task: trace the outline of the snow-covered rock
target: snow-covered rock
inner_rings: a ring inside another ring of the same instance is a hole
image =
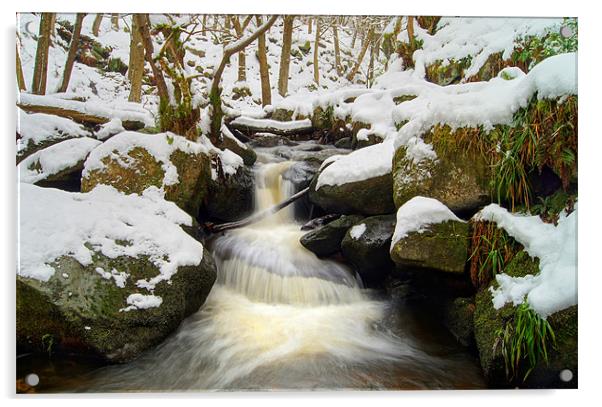
[[[166,199],[172,201],[192,215],[196,216],[206,194],[208,183],[211,177],[209,150],[205,145],[193,142],[171,133],[162,133],[152,135],[134,132],[123,132],[112,137],[92,152],[86,161],[82,175],[82,191],[87,192],[100,184],[111,185],[123,192],[140,194],[151,185],[164,190]]]
[[[192,218],[172,203],[165,201],[157,188],[150,188],[141,195],[125,195],[112,187],[100,185],[88,193],[72,193],[20,183],[19,242],[19,259],[17,271],[17,341],[20,348],[44,351],[51,341],[54,351],[67,351],[97,356],[110,361],[122,361],[132,359],[148,348],[158,343],[176,328],[184,317],[197,310],[206,298],[216,277],[216,271],[211,255],[180,226],[192,226]]]

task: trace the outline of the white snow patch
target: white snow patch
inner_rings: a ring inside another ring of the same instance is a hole
[[[132,310],[141,309],[146,309],[159,307],[163,301],[161,297],[153,295],[146,295],[138,293],[128,295],[127,302],[129,306],[120,310],[127,312]]]
[[[121,119],[117,118],[114,118],[100,127],[102,128],[97,132],[96,131],[95,137],[100,140],[104,140],[112,136],[126,130],[123,127]]]
[[[433,198],[429,198],[420,196],[416,196],[408,201],[398,209],[396,225],[391,244],[391,249],[400,240],[408,236],[409,233],[415,232],[422,233],[427,230],[430,225],[451,221],[464,222],[454,214],[449,208],[439,201]]]
[[[350,230],[350,235],[352,239],[357,240],[361,237],[366,230],[366,225],[367,224],[363,223],[358,225],[353,226]]]
[[[313,127],[310,119],[308,119],[284,122],[268,119],[258,119],[241,116],[233,120],[232,124],[262,129],[267,130],[279,130],[284,131],[305,130]]]
[[[533,257],[540,258],[540,273],[534,276],[530,275],[523,277],[511,277],[503,273],[495,276],[500,288],[492,290],[492,300],[495,308],[499,310],[505,303],[512,302],[514,306],[520,304],[526,300],[529,304],[540,316],[544,318],[556,312],[577,304],[577,204],[571,215],[561,214],[557,226],[543,222],[539,216],[531,216],[520,214],[514,214],[495,204],[491,204],[474,216],[478,220],[495,222],[499,228],[504,229],[507,233],[524,246],[526,252]]]

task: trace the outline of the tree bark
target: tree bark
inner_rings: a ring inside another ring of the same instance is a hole
[[[128,78],[131,83],[131,88],[128,100],[132,102],[141,103],[141,94],[142,80],[144,72],[144,46],[138,19],[134,17],[132,20],[129,62],[128,73]]]
[[[316,16],[316,29],[314,45],[313,68],[314,82],[319,86],[319,54],[320,32],[320,18]]]
[[[310,17],[308,21],[308,34],[312,34],[312,29],[313,21],[311,20],[314,20]]]
[[[409,42],[411,49],[413,50],[415,45],[414,36],[414,24],[413,26],[414,21],[414,17],[412,16],[408,16],[407,19],[407,30]]]
[[[20,91],[26,91],[26,85],[24,77],[22,65],[20,57],[19,48],[19,42],[17,42],[16,45],[16,69],[17,83]]]
[[[336,22],[332,25],[334,41],[335,61],[335,65],[336,71],[339,76],[342,75],[341,63],[340,52],[339,42],[338,31],[337,27]]]
[[[290,62],[294,16],[284,16],[283,38],[283,42],[280,61],[278,85],[279,94],[284,97],[287,93],[288,89],[288,79],[290,66]]]
[[[373,28],[370,28],[364,39],[361,51],[355,64],[347,78],[351,82],[359,70],[362,62],[366,53],[372,37],[373,33]]]
[[[262,106],[266,106],[271,104],[271,89],[269,73],[269,69],[267,60],[266,45],[265,31],[258,36],[258,54],[260,69],[261,88],[262,94]],[[261,26],[263,23],[261,15],[256,17],[258,26]]]
[[[54,27],[52,23],[54,13],[42,13],[39,29],[39,38],[36,53],[32,87],[32,92],[35,94],[44,95],[46,91],[47,73],[49,48],[50,44],[50,37]]]
[[[99,36],[100,27],[102,22],[103,16],[103,15],[101,12],[100,14],[96,14],[96,16],[93,23],[92,30],[93,35],[97,37]]]
[[[61,85],[58,91],[61,92],[66,92],[68,88],[69,83],[79,44],[83,20],[86,15],[85,13],[77,13],[73,32],[66,61]]]
[[[211,117],[211,131],[210,138],[213,144],[217,144],[221,136],[221,128],[223,113],[221,103],[221,79],[224,70],[232,55],[244,49],[272,26],[279,16],[273,15],[265,25],[258,28],[253,34],[238,41],[229,47],[224,49],[224,53],[220,64],[216,70],[215,70],[209,97],[212,108]]]
[[[139,28],[142,41],[145,51],[145,58],[150,64],[157,87],[160,98],[169,101],[169,94],[162,71],[156,64],[152,57],[153,53],[153,46],[149,28],[150,22],[148,14],[134,14],[134,19],[137,19],[137,24]]]
[[[112,29],[116,31],[119,31],[119,14],[115,13],[111,14],[111,21]]]
[[[238,54],[238,65],[237,80],[242,82],[246,80],[246,56],[244,48]],[[247,18],[244,23],[244,26],[240,24],[240,20],[239,20],[238,16],[233,16],[232,21],[235,30],[237,35],[238,39],[242,38],[244,32],[244,28],[250,23],[250,18]]]

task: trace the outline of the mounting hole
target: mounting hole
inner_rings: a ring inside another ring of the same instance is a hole
[[[561,371],[559,375],[560,379],[564,382],[570,382],[573,378],[573,373],[572,371],[568,369],[565,369]]]
[[[28,374],[25,378],[25,381],[27,385],[34,387],[38,385],[40,380],[38,375],[34,373],[30,373],[32,374]]]
[[[573,34],[573,32],[571,28],[567,26],[563,26],[560,30],[560,33],[562,37],[566,38],[570,38]]]

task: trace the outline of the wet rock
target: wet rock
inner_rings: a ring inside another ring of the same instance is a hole
[[[256,133],[251,140],[248,145],[254,148],[260,147],[265,148],[280,146],[294,146],[299,144],[283,136],[277,135],[270,133]]]
[[[329,214],[311,220],[305,223],[301,228],[301,230],[306,231],[313,230],[317,228],[321,227],[341,217],[341,215],[337,214]]]
[[[350,137],[343,137],[336,141],[334,145],[337,148],[352,149],[352,138]]]
[[[458,341],[458,342],[464,346],[471,346],[475,344],[474,335],[474,317],[475,305],[472,298],[457,298],[445,305],[443,321],[445,325]]]
[[[464,273],[465,265],[468,258],[468,250],[469,232],[467,223],[455,221],[449,221],[430,225],[421,233],[417,232],[411,232],[405,237],[396,242],[391,248],[391,258],[398,266],[419,268],[429,270],[438,270],[443,272],[460,274]]]
[[[242,166],[238,168],[236,173],[231,175],[224,175],[224,177],[210,180],[208,184],[208,192],[204,207],[204,213],[208,218],[227,222],[239,220],[248,216],[252,213],[254,206],[254,177],[252,169],[246,166]]]
[[[301,237],[300,241],[303,246],[314,253],[319,256],[326,256],[331,255],[341,250],[341,243],[348,229],[356,223],[361,221],[363,217],[356,215],[344,215],[339,218],[313,230]]]
[[[395,227],[395,215],[385,215],[369,217],[355,223],[355,225],[347,231],[341,243],[341,249],[344,256],[354,267],[363,278],[369,282],[381,279],[389,273],[393,265],[389,255],[389,251],[392,237]]]
[[[312,203],[322,208],[327,212],[342,213],[347,214],[354,213],[358,213],[366,215],[377,215],[390,213],[394,212],[395,208],[392,195],[392,181],[391,174],[386,174],[381,176],[335,186],[331,185],[322,185],[317,191],[316,188],[318,176],[315,176],[310,186],[309,198]]]
[[[435,162],[427,159],[417,164],[409,157],[407,157],[405,147],[401,147],[396,151],[393,162],[393,197],[397,208],[416,196],[422,196],[437,199],[454,212],[472,212],[490,201],[489,185],[490,169],[483,157],[479,155],[456,150],[448,151],[441,149],[435,149],[438,158]]]
[[[46,353],[72,353],[100,358],[110,362],[124,362],[134,359],[146,350],[157,345],[178,327],[182,320],[198,310],[205,300],[216,278],[216,269],[211,254],[204,249],[203,261],[197,266],[179,267],[170,284],[164,281],[157,284],[154,294],[161,297],[163,301],[159,307],[122,311],[129,295],[140,291],[135,281],[159,274],[157,269],[149,259],[123,256],[111,258],[95,252],[92,265],[84,266],[70,256],[60,257],[53,265],[57,271],[47,282],[17,276],[16,303],[17,316],[16,335],[19,350]],[[113,280],[103,278],[96,270],[97,266],[108,271],[114,269],[130,274],[123,287],[118,287]]]
[[[217,146],[218,148],[223,149],[228,149],[238,155],[243,159],[244,164],[250,166],[254,164],[257,159],[257,156],[255,152],[252,148],[240,142],[232,135],[223,134],[222,139]]]

